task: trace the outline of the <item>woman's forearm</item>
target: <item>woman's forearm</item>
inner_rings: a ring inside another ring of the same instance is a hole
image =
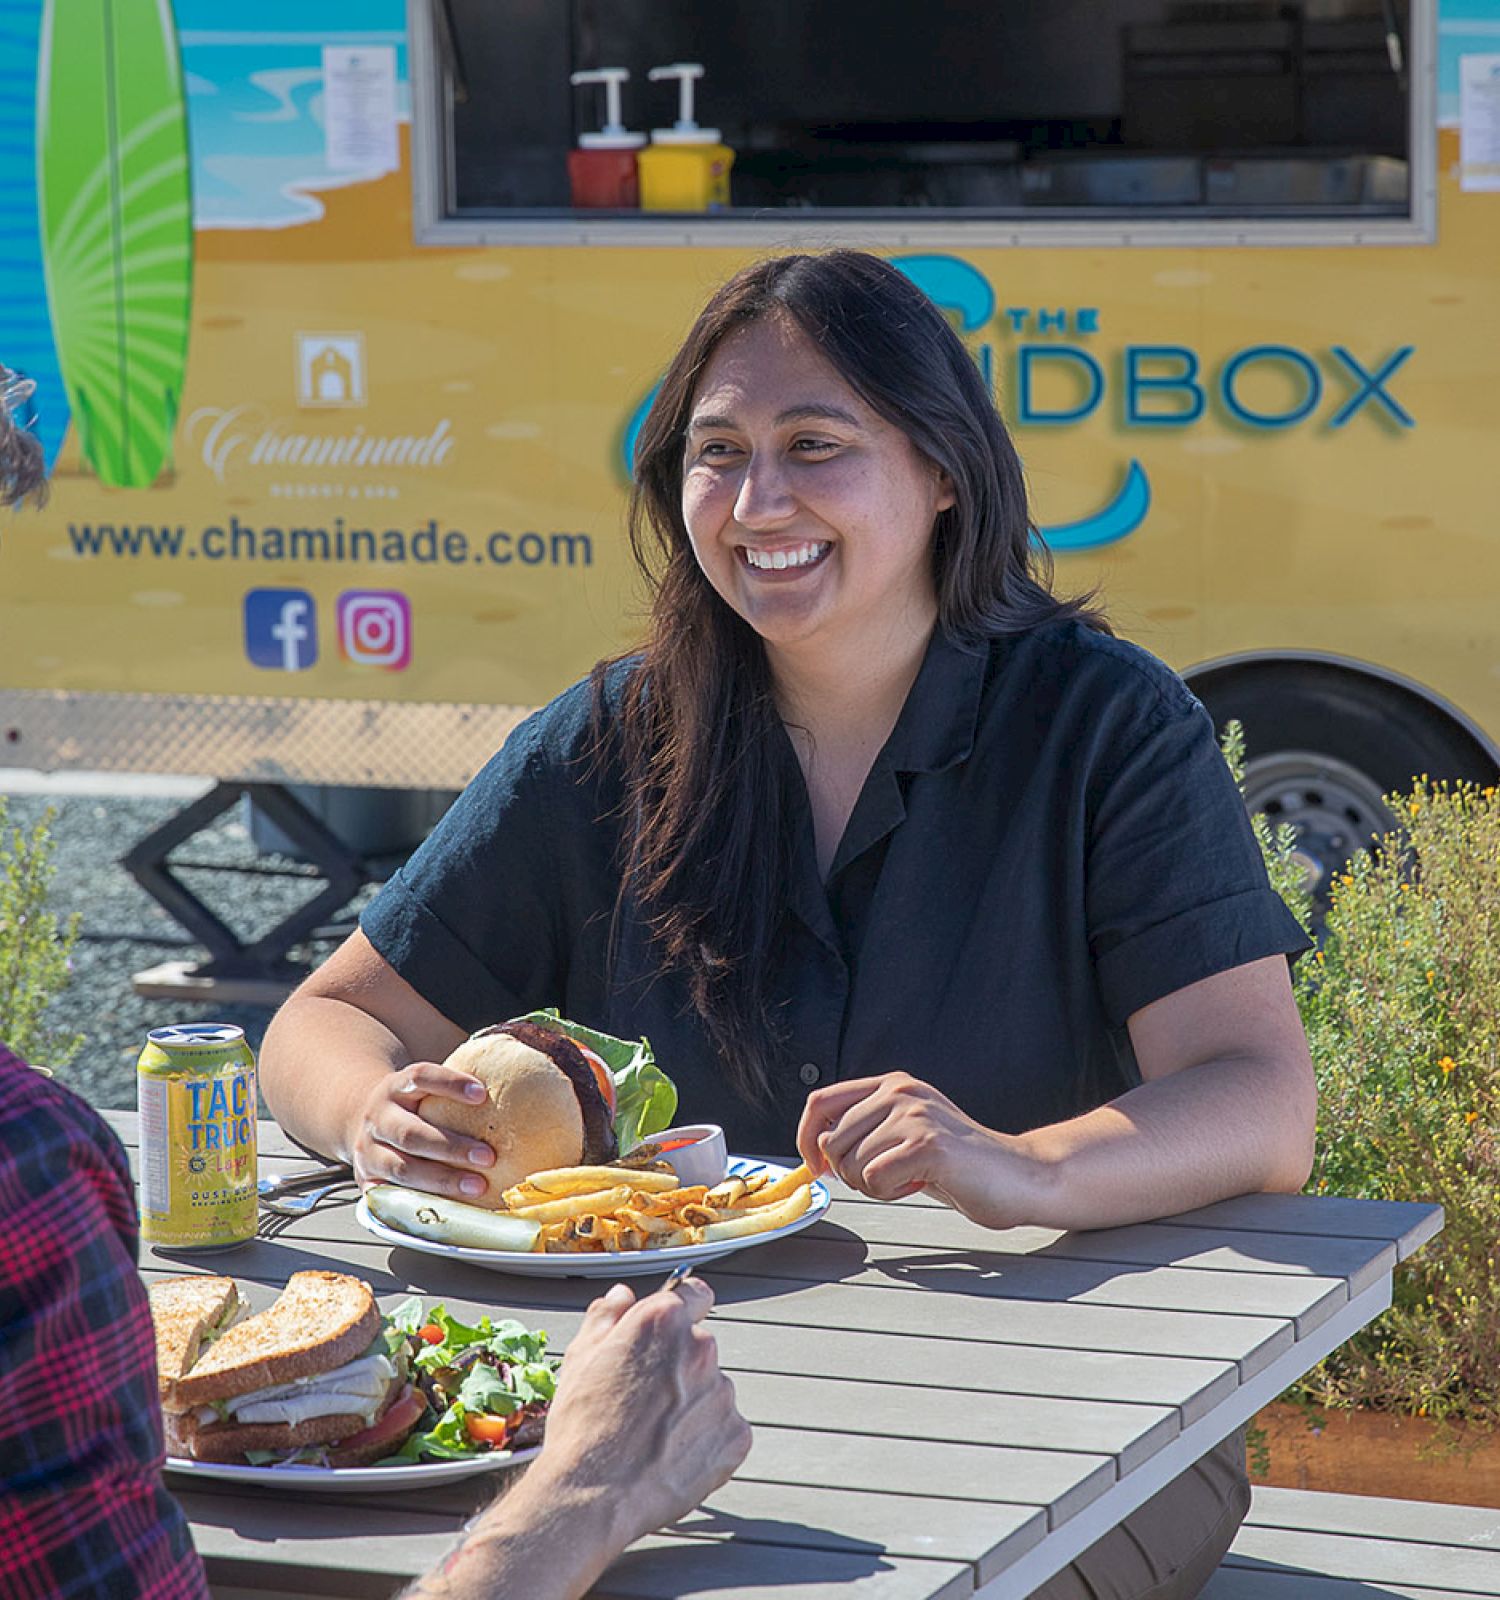
[[[1036,1225],[1071,1229],[1116,1226],[1187,1210],[1240,1194],[1269,1190],[1295,1193],[1305,1183],[1312,1161],[1316,1100],[1310,1072],[1295,1062],[1218,1058],[1142,1084],[1093,1112],[1019,1136],[1011,1146],[1030,1168],[1029,1221]]]
[[[398,1035],[366,1011],[344,1000],[316,994],[298,993],[285,1003],[267,1030],[258,1067],[263,1111],[270,1113],[292,1138],[316,1151],[341,1160],[351,1160],[350,1146],[363,1104],[380,1078],[411,1062],[410,1053]]]

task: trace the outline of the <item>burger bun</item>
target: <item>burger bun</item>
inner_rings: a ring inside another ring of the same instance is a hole
[[[472,1170],[486,1182],[486,1191],[469,1203],[492,1209],[504,1209],[503,1191],[537,1171],[580,1164],[584,1150],[584,1123],[578,1096],[570,1079],[548,1055],[508,1033],[496,1031],[471,1038],[453,1050],[444,1064],[476,1076],[486,1086],[487,1100],[475,1105],[429,1094],[417,1106],[418,1114],[431,1124],[484,1141],[495,1151],[494,1166]]]

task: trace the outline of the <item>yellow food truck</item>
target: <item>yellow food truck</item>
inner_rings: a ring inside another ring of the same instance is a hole
[[[710,289],[755,254],[849,243],[887,253],[935,299],[969,343],[1016,438],[1061,587],[1099,588],[1115,626],[1182,670],[1216,717],[1247,725],[1251,803],[1297,825],[1311,870],[1322,875],[1386,820],[1380,794],[1419,773],[1493,779],[1500,751],[1500,0],[822,0],[409,0],[9,0],[0,29],[0,360],[35,385],[24,405],[54,464],[51,502],[0,522],[0,761],[28,767],[210,773],[234,785],[453,789],[473,774],[518,718],[635,636],[640,604],[621,519],[634,435],[663,364]]]

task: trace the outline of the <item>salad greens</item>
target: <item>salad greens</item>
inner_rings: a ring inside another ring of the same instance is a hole
[[[547,1335],[508,1318],[497,1323],[483,1315],[473,1327],[457,1320],[440,1304],[426,1312],[420,1299],[412,1296],[389,1313],[383,1336],[393,1360],[407,1359],[412,1377],[429,1400],[431,1425],[410,1435],[400,1449],[380,1464],[410,1464],[426,1459],[468,1458],[486,1451],[486,1445],[473,1439],[468,1426],[470,1417],[509,1417],[529,1407],[535,1415],[554,1397],[559,1359],[546,1354]]]
[[[562,1018],[556,1007],[535,1011],[515,1020],[531,1021],[542,1026],[557,1025],[598,1054],[614,1076],[616,1091],[615,1131],[621,1153],[627,1151],[647,1137],[671,1126],[679,1098],[674,1084],[656,1064],[648,1040],[625,1041]]]

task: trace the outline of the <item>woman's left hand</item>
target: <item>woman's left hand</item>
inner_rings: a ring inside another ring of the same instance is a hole
[[[981,1225],[1002,1229],[1034,1221],[1036,1189],[1043,1174],[1020,1140],[982,1127],[932,1086],[902,1071],[837,1083],[809,1095],[796,1136],[799,1152],[816,1176],[829,1171],[851,1187],[875,1199],[890,1200],[924,1189]]]

